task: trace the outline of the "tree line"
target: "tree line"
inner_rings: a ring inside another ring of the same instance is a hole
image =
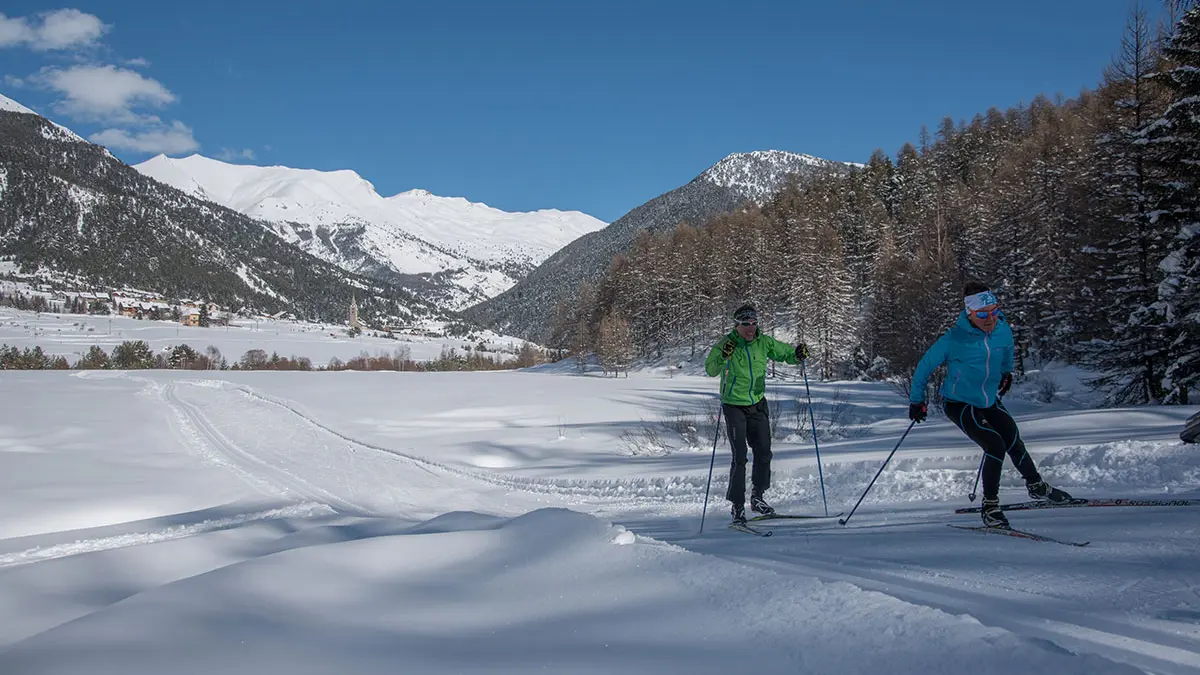
[[[1200,9],[1180,0],[1167,1],[1167,22],[1153,27],[1143,7],[1132,9],[1121,45],[1098,87],[1069,100],[1037,96],[1027,105],[989,110],[966,122],[946,118],[933,134],[922,128],[917,144],[904,144],[894,159],[880,151],[848,174],[828,173],[794,181],[763,206],[749,205],[696,227],[682,223],[666,234],[641,233],[630,250],[614,257],[601,281],[581,285],[578,302],[556,306],[550,346],[580,354],[621,351],[614,341],[638,357],[654,358],[679,348],[706,349],[731,326],[730,311],[745,300],[756,302],[763,325],[778,327],[811,345],[811,372],[825,378],[898,375],[908,371],[961,307],[961,283],[967,279],[983,279],[997,291],[1016,338],[1018,374],[1054,359],[1078,364],[1099,375],[1090,383],[1106,392],[1111,403],[1188,403],[1189,391],[1200,386],[1200,72]]]
[[[144,340],[122,342],[107,353],[101,346],[93,345],[73,363],[61,355],[49,355],[39,346],[23,349],[5,344],[0,345],[0,370],[128,370],[151,369],[201,370],[372,371],[409,371],[416,372],[502,370],[530,367],[547,361],[547,354],[530,343],[524,343],[515,355],[507,356],[479,350],[459,350],[445,345],[438,359],[414,362],[408,347],[401,347],[388,354],[371,355],[364,351],[358,356],[345,360],[333,356],[325,366],[316,365],[307,357],[283,356],[260,349],[247,350],[236,362],[229,363],[217,347],[209,345],[202,353],[185,343],[156,353]]]

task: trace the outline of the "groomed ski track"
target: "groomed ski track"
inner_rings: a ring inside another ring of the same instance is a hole
[[[985,624],[1005,629],[1027,637],[1047,640],[1075,653],[1091,653],[1136,666],[1153,673],[1193,673],[1200,669],[1200,639],[1179,634],[1166,620],[1142,625],[1098,616],[1072,608],[1072,603],[1044,595],[1011,588],[990,589],[974,581],[959,580],[939,574],[934,570],[905,570],[895,572],[879,567],[879,561],[824,555],[807,548],[803,553],[772,552],[768,555],[721,555],[725,559],[786,574],[803,574],[829,581],[846,582],[867,590],[873,590],[916,604],[931,606],[953,614],[967,614]]]
[[[1054,587],[1063,578],[1055,563],[1072,566],[1070,574],[1087,575],[1087,564],[1096,563],[1102,586],[1095,596],[1140,594],[1152,597],[1182,592],[1200,597],[1200,574],[1174,569],[1160,571],[1146,558],[1143,541],[1121,541],[1131,528],[1106,526],[1107,519],[1080,516],[1080,509],[1021,519],[1020,526],[1035,532],[1094,540],[1088,551],[1011,538],[986,538],[945,528],[946,522],[975,523],[971,516],[954,516],[952,504],[907,505],[881,519],[879,506],[865,505],[846,528],[830,522],[789,524],[778,521],[755,524],[775,532],[772,538],[751,537],[728,529],[724,502],[714,494],[704,536],[696,535],[704,475],[676,477],[674,498],[659,497],[653,483],[525,478],[443,465],[411,453],[353,439],[305,413],[300,405],[230,382],[146,380],[147,390],[175,412],[180,438],[209,462],[224,465],[268,497],[288,503],[284,511],[256,511],[245,515],[251,519],[282,517],[328,517],[329,513],[423,519],[445,512],[410,498],[404,486],[419,485],[422,496],[441,489],[458,509],[496,510],[498,504],[515,512],[555,502],[622,524],[634,531],[696,552],[787,575],[798,575],[845,583],[976,620],[1036,640],[1045,640],[1072,652],[1094,654],[1156,673],[1200,673],[1200,616],[1138,613],[1146,608],[1059,595]],[[53,551],[12,553],[1,560],[6,564],[32,564],[64,555],[154,542],[167,535],[151,532],[132,537],[100,539]],[[1106,556],[1115,556],[1122,571],[1137,569],[1137,581],[1106,589]],[[258,443],[261,433],[288,430],[290,443]],[[177,531],[173,536],[203,534],[233,523],[222,522]],[[920,542],[936,542],[940,557],[922,557]],[[1181,519],[1180,545],[1196,531]],[[1154,510],[1157,518],[1180,518],[1166,507]],[[1195,545],[1176,549],[1167,541],[1162,550],[1195,553]],[[353,461],[327,463],[330,452]],[[227,423],[233,410],[243,417],[235,426]],[[836,463],[838,454],[827,450],[829,465]],[[1076,530],[1076,522],[1086,523],[1086,532]],[[1111,517],[1117,509],[1096,509]]]

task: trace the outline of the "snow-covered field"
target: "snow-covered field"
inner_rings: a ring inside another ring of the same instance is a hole
[[[111,315],[39,314],[0,306],[0,342],[23,349],[39,345],[49,355],[63,355],[71,364],[86,354],[90,346],[99,345],[111,354],[112,348],[126,341],[143,339],[155,352],[170,351],[171,347],[186,343],[202,354],[210,346],[216,346],[231,365],[252,349],[277,352],[282,357],[308,357],[315,366],[325,366],[334,356],[344,361],[366,352],[371,356],[390,355],[406,348],[413,360],[424,361],[438,358],[444,346],[460,350],[478,345],[480,340],[469,341],[457,338],[399,334],[396,339],[373,337],[369,331],[355,338],[348,337],[346,326],[280,320],[235,318],[229,326],[191,327],[172,321],[151,321]],[[492,352],[516,351],[522,345],[521,340],[483,331],[478,336]]]
[[[550,365],[530,372],[455,373],[119,372],[3,372],[0,383],[0,673],[178,674],[183,673],[901,673],[1200,673],[1200,507],[1075,509],[1011,512],[1012,524],[1056,537],[1092,541],[1082,549],[956,530],[949,523],[975,524],[977,517],[952,513],[966,500],[980,455],[968,441],[940,415],[913,429],[847,527],[826,521],[774,525],[772,538],[729,531],[724,491],[729,453],[721,439],[704,534],[698,534],[713,437],[705,421],[699,443],[661,427],[660,420],[714,410],[715,379],[650,371],[613,380]],[[1008,397],[1046,478],[1080,496],[1200,497],[1200,448],[1179,444],[1176,433],[1193,408],[1089,409],[1066,390],[1056,404],[1035,403],[1028,384]],[[813,383],[818,418],[828,420],[836,398],[846,410],[819,446],[830,513],[848,511],[907,426],[904,400],[881,384]],[[772,499],[783,512],[824,513],[813,446],[790,426],[804,387],[790,367],[768,390],[782,406]],[[1011,468],[1001,491],[1006,501],[1026,498]],[[284,334],[253,346],[292,352]],[[661,444],[639,448],[651,428]]]

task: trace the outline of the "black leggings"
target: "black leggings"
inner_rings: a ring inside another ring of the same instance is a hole
[[[743,504],[745,500],[746,466],[748,458],[748,445],[753,451],[752,481],[754,492],[760,495],[768,489],[770,483],[772,451],[768,403],[765,398],[753,406],[739,406],[723,404],[732,451],[730,478],[726,499],[736,504]]]
[[[1027,483],[1042,480],[1034,462],[1027,452],[1014,419],[1000,401],[988,408],[980,408],[958,401],[947,399],[944,404],[945,413],[968,437],[983,449],[986,457],[983,461],[982,478],[984,499],[998,499],[999,486],[1005,453],[1009,456]]]

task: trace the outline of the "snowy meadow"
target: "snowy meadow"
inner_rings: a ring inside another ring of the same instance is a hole
[[[703,533],[699,530],[715,430],[716,380],[700,376],[697,364],[606,378],[563,363],[516,371],[470,373],[155,371],[6,371],[0,383],[0,673],[529,673],[724,673],[741,670],[758,673],[1200,673],[1200,507],[1093,508],[1011,512],[1013,526],[1091,544],[1079,548],[951,529],[947,524],[977,524],[978,516],[953,513],[967,502],[980,452],[940,414],[913,429],[850,521],[776,521],[768,539],[729,530],[725,491],[729,452],[721,436]],[[1197,406],[1097,409],[1071,370],[1060,370],[1050,403],[1035,381],[1017,386],[1007,400],[1046,479],[1080,497],[1200,498],[1200,450],[1177,441],[1178,428]],[[767,387],[777,420],[772,501],[782,513],[847,513],[908,426],[905,401],[885,383],[812,382],[821,467],[808,429],[806,389],[796,369],[782,366]],[[67,354],[103,339],[218,347],[231,361],[253,347],[323,361],[396,346],[286,324],[200,329],[118,319],[81,330],[67,319],[5,310],[0,341]],[[1002,501],[1026,500],[1018,475],[1009,467],[1002,482]],[[437,358],[445,340],[412,338],[413,358]]]

